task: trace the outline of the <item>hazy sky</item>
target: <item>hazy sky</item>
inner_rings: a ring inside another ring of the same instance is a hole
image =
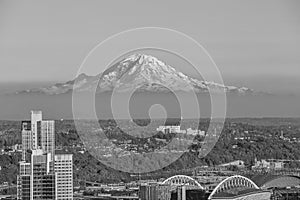
[[[0,0],[0,83],[12,82],[66,81],[73,78],[86,55],[94,46],[113,34],[132,28],[147,26],[156,26],[174,29],[186,33],[195,39],[205,47],[216,62],[224,77],[225,83],[229,84],[242,85],[259,90],[294,93],[300,90],[300,1],[284,1],[270,0],[266,1],[256,0],[243,1],[239,0],[219,1],[130,1],[43,1],[22,1]]]

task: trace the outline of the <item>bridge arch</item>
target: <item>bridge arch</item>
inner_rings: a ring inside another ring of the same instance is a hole
[[[204,187],[196,180],[188,176],[184,175],[176,175],[171,177],[170,177],[164,181],[163,180],[163,184],[178,185],[183,185],[196,186],[204,190]]]
[[[219,193],[220,192],[235,188],[240,187],[244,187],[248,188],[259,189],[259,188],[253,181],[246,177],[239,175],[235,175],[230,177],[229,177],[220,182],[214,190],[213,190],[208,199],[212,199],[214,195]]]

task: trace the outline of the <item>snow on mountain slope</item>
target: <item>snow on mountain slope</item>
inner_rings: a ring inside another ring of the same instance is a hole
[[[213,92],[225,91],[232,94],[243,95],[254,94],[254,91],[248,88],[243,87],[227,86],[212,82],[206,81],[201,81],[186,75],[156,58],[150,55],[140,54],[133,54],[116,63],[102,73],[95,76],[88,76],[84,74],[81,74],[73,80],[64,83],[60,83],[47,87],[28,90],[19,92],[20,93],[42,93],[51,95],[68,93],[74,91],[82,92],[83,91],[92,91],[93,88],[97,87],[97,93],[116,90],[121,91],[136,90],[142,92],[144,91],[153,92],[183,91],[188,92],[193,90],[198,93],[207,93],[209,89]]]

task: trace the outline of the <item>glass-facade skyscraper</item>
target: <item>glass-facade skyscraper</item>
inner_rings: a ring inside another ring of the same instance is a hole
[[[48,200],[73,200],[73,185],[72,154],[63,154],[55,155],[55,122],[52,120],[42,120],[42,111],[31,111],[31,121],[22,121],[22,160],[20,163],[20,171],[18,176],[17,197],[18,200],[41,200],[39,199]]]

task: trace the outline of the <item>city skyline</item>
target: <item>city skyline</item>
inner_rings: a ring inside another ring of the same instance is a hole
[[[300,200],[300,192],[300,0],[256,0],[165,1],[112,0],[108,1],[86,0],[47,0],[43,1],[29,0],[22,1],[0,0],[0,200],[253,200]]]

